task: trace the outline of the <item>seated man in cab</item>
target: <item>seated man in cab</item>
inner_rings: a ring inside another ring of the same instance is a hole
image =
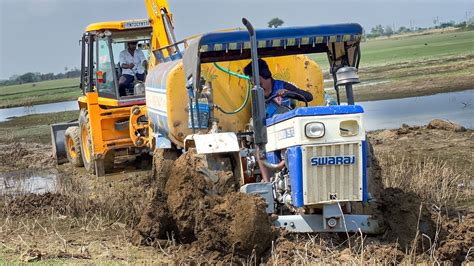
[[[132,41],[127,43],[127,48],[120,53],[119,58],[120,66],[122,69],[122,74],[119,79],[119,92],[120,96],[126,95],[127,88],[130,88],[136,77],[137,80],[144,81],[145,79],[145,72],[147,64],[147,61],[143,53],[140,49],[137,49],[137,41]]]
[[[300,89],[290,83],[280,80],[276,80],[272,78],[272,74],[267,64],[264,60],[260,59],[258,60],[260,80],[260,85],[263,89],[266,102],[266,118],[269,118],[277,114],[286,112],[291,110],[291,100],[289,96],[293,99],[306,102],[310,102],[314,99],[311,93]],[[261,171],[262,181],[265,182],[270,182],[271,171],[263,164],[261,159],[257,155],[257,160]],[[252,63],[250,62],[244,69],[244,74],[251,77],[252,75]]]
[[[277,80],[273,79],[271,71],[270,71],[267,63],[262,59],[257,60],[259,64],[260,86],[263,88],[266,101],[266,118],[269,118],[276,114],[285,112],[291,110],[291,99],[287,96],[291,95],[291,98],[301,101],[308,102],[312,101],[313,97],[311,93],[298,88],[292,84],[282,80]],[[244,69],[244,74],[251,77],[252,75],[252,65],[250,62]]]

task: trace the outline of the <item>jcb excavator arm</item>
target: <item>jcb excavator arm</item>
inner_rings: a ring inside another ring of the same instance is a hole
[[[172,15],[169,9],[168,2],[165,0],[145,0],[146,6],[152,27],[152,34],[151,51],[158,49],[176,42],[174,34],[174,27],[172,21]],[[149,67],[152,67],[157,64],[156,58],[153,55],[150,59]]]

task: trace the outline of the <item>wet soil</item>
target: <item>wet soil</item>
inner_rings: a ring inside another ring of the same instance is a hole
[[[164,191],[158,189],[153,200],[150,204],[137,227],[135,242],[143,243],[152,240],[163,238],[166,232],[174,231],[179,241],[190,245],[189,258],[196,251],[214,259],[227,260],[229,256],[242,257],[250,256],[254,252],[258,257],[269,249],[274,235],[269,216],[265,212],[265,204],[262,199],[252,196],[236,192],[238,187],[236,181],[232,175],[225,171],[226,164],[219,168],[224,170],[210,171],[205,156],[197,155],[193,149],[176,160],[166,183]],[[187,260],[185,255],[183,261]]]
[[[47,145],[18,143],[0,143],[0,172],[31,167],[54,171],[60,180],[57,191],[40,195],[29,194],[1,198],[0,203],[0,257],[7,261],[17,261],[27,257],[45,261],[58,260],[69,263],[113,262],[126,263],[168,262],[181,263],[199,262],[276,263],[406,263],[444,261],[451,263],[473,261],[468,249],[474,246],[474,216],[469,209],[438,210],[424,201],[417,194],[394,188],[385,188],[380,192],[379,206],[388,226],[386,233],[378,236],[315,234],[306,235],[291,234],[272,228],[269,218],[265,213],[262,200],[235,192],[238,188],[237,181],[228,174],[228,167],[223,164],[220,171],[208,172],[205,159],[189,152],[178,158],[168,157],[155,165],[152,171],[138,169],[132,164],[124,162],[116,172],[103,178],[90,177],[83,169],[70,166],[55,167]],[[373,132],[369,134],[376,155],[389,152],[400,158],[422,159],[430,156],[438,158],[463,171],[472,171],[473,131],[469,130],[461,132],[435,128],[404,126],[396,130]]]

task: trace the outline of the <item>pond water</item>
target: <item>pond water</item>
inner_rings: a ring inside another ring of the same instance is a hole
[[[404,123],[410,125],[426,125],[431,120],[437,118],[443,119],[460,124],[468,128],[474,128],[474,90],[467,90],[467,91],[444,93],[428,96],[414,97],[398,99],[363,102],[357,103],[364,108],[365,114],[364,118],[366,130],[372,130],[390,128],[398,128]]]
[[[467,90],[467,91],[444,93],[428,96],[414,97],[398,99],[363,102],[357,103],[364,107],[365,113],[365,124],[367,130],[373,130],[387,128],[395,128],[399,127],[404,123],[411,125],[425,125],[432,119],[438,118],[447,120],[458,123],[469,128],[474,128],[474,90]],[[0,122],[5,121],[12,117],[16,117],[34,114],[78,110],[78,106],[76,101],[65,102],[37,105],[29,107],[20,107],[4,109],[0,109]]]
[[[0,195],[19,195],[29,193],[42,194],[48,192],[53,192],[56,190],[57,178],[55,174],[33,169],[24,169],[20,170],[4,173],[0,173]]]
[[[61,102],[45,104],[35,105],[31,106],[19,107],[0,109],[0,122],[9,120],[9,118],[18,117],[34,114],[48,113],[68,111],[74,110],[78,110],[78,106],[77,101],[64,101],[66,102]]]

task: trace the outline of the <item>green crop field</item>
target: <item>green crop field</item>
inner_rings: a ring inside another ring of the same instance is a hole
[[[79,88],[79,78],[73,78],[71,79],[66,79],[46,81],[7,86],[0,86],[0,108],[19,106],[25,106],[37,104],[73,100],[82,94]]]
[[[419,35],[394,36],[389,38],[369,40],[362,42],[361,47],[362,58],[360,67],[361,71],[361,78],[364,82],[378,80],[391,81],[385,86],[405,88],[405,93],[397,96],[409,97],[412,93],[411,88],[414,84],[419,84],[424,82],[423,76],[429,75],[433,78],[445,76],[457,75],[455,82],[450,82],[448,86],[440,84],[436,90],[427,90],[424,94],[444,92],[449,86],[449,91],[473,88],[472,75],[474,68],[474,31],[467,31],[463,32],[450,32]],[[0,108],[14,107],[73,100],[82,94],[79,89],[79,78],[71,79],[56,80],[8,86],[0,86]],[[321,65],[323,71],[328,71],[328,65],[326,53],[310,56]],[[371,90],[371,97],[360,98],[374,100],[379,98],[384,93],[375,94]],[[404,84],[399,83],[414,78],[417,80]],[[390,69],[382,69],[382,66],[389,66]],[[331,87],[331,82],[327,82],[326,86]],[[397,97],[395,94],[389,97]]]
[[[370,67],[376,65],[383,65],[394,64],[403,62],[418,61],[422,61],[428,59],[437,59],[441,57],[447,57],[455,55],[465,55],[474,54],[474,31],[459,32],[439,33],[411,36],[395,36],[390,38],[370,40],[361,43],[361,67]],[[324,70],[328,70],[327,58],[325,54],[311,56],[315,60],[322,66]]]

